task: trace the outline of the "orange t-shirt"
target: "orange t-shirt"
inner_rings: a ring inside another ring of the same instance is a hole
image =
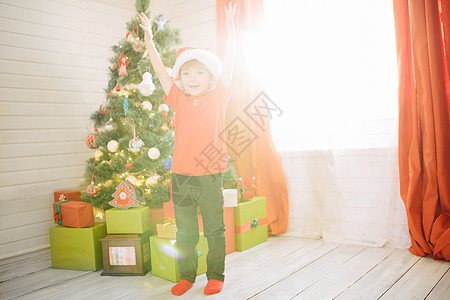
[[[225,112],[227,103],[230,97],[230,90],[225,88],[219,79],[215,89],[208,91],[201,95],[196,96],[188,95],[174,84],[172,85],[169,95],[164,95],[164,101],[172,108],[176,115],[175,128],[175,139],[171,172],[183,175],[196,176],[215,174],[227,171],[227,165],[225,135]]]

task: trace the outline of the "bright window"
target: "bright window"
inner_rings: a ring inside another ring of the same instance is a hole
[[[259,73],[264,75],[264,91],[284,111],[281,116],[272,120],[271,129],[277,150],[361,148],[391,147],[397,145],[397,91],[398,85],[392,0],[304,0],[300,1],[274,0],[264,0],[265,12],[265,21],[261,44],[267,51],[263,52],[256,49],[252,51]]]

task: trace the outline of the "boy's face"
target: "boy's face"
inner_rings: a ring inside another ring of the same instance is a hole
[[[210,83],[211,79],[211,75],[208,69],[201,63],[197,61],[189,61],[182,66],[180,72],[181,84],[185,92],[191,95],[199,95],[209,90]]]

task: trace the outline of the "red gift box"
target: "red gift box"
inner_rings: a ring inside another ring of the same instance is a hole
[[[62,190],[58,191],[55,191],[54,194],[54,202],[69,201],[81,201],[81,191],[69,190]]]
[[[54,219],[55,223],[64,226],[77,228],[90,227],[95,225],[93,211],[93,204],[79,201],[67,201],[65,202],[61,202],[53,203]]]

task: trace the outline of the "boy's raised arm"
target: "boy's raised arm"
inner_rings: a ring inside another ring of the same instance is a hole
[[[232,72],[234,67],[235,53],[235,37],[234,18],[236,11],[237,4],[232,5],[231,1],[228,5],[228,9],[225,5],[226,26],[227,36],[222,68],[221,80],[225,87],[230,87],[231,83],[232,76]]]
[[[142,23],[140,26],[145,32],[145,41],[150,59],[150,60],[158,78],[165,93],[167,95],[169,94],[172,84],[173,83],[157,51],[152,39],[151,26],[147,16],[143,12],[139,16]]]

